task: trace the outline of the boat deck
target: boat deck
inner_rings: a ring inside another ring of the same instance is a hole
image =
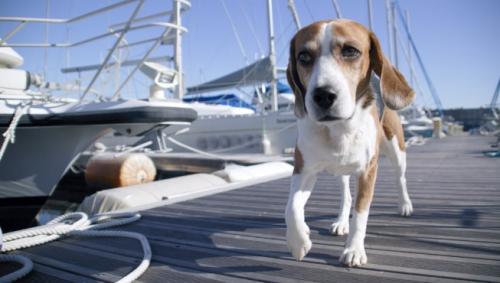
[[[337,262],[343,248],[345,236],[331,236],[327,230],[338,211],[340,196],[339,183],[329,175],[320,177],[306,209],[307,221],[311,229],[313,248],[302,262],[295,261],[287,251],[283,213],[288,194],[289,178],[274,181],[203,198],[144,211],[142,220],[119,229],[147,234],[153,251],[153,261],[147,272],[140,278],[140,282],[298,282],[395,282],[399,281],[432,282],[500,282],[500,159],[484,157],[481,151],[489,149],[490,138],[466,136],[429,141],[426,145],[410,147],[408,155],[408,186],[415,209],[413,217],[405,218],[397,215],[397,194],[393,171],[386,159],[381,160],[375,196],[370,215],[366,241],[368,264],[361,268],[347,268]],[[27,249],[19,252],[32,258],[35,263],[34,271],[19,282],[105,282],[116,281],[134,268],[142,254],[139,244],[132,240],[67,238],[47,245]],[[14,266],[2,265],[0,274]]]

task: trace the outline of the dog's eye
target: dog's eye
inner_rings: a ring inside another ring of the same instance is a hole
[[[360,51],[355,48],[351,46],[346,46],[342,48],[341,52],[343,57],[346,58],[350,59],[357,58],[361,53]]]
[[[311,64],[313,59],[311,55],[307,52],[299,52],[297,60],[298,60],[300,64],[304,65],[308,65]]]

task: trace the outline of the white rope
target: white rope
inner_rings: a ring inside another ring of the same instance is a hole
[[[427,140],[423,137],[419,135],[416,135],[411,137],[405,142],[405,146],[407,147],[414,146],[412,145],[420,146],[425,145],[425,144]]]
[[[195,148],[181,142],[171,137],[167,137],[168,140],[173,143],[180,147],[184,148],[195,153],[197,153],[201,155],[213,158],[222,160],[226,160],[224,157],[206,152]]]
[[[248,57],[245,51],[244,46],[239,35],[233,20],[227,8],[224,0],[220,0],[220,2],[222,6],[226,16],[227,17],[229,21],[234,35],[238,45],[241,53],[245,60],[245,63],[248,64],[249,62]]]
[[[238,8],[240,8],[240,12],[243,14],[252,34],[253,38],[253,39],[257,45],[259,52],[259,54],[264,54],[264,50],[260,41],[259,36],[257,36],[257,32],[255,30],[254,26],[250,20],[245,10],[244,10],[242,5]]]
[[[0,283],[12,282],[17,280],[23,277],[29,273],[32,269],[33,268],[33,264],[31,260],[26,257],[18,255],[0,255],[0,262],[15,262],[21,264],[22,266],[21,268],[13,272],[2,277],[0,277]]]
[[[44,225],[4,234],[1,249],[2,253],[43,244],[60,238],[60,237],[72,235],[90,237],[122,237],[136,239],[141,243],[144,255],[140,264],[131,272],[117,282],[122,283],[131,282],[141,276],[148,268],[151,260],[152,254],[148,239],[143,235],[135,232],[119,231],[98,231],[96,230],[127,224],[140,219],[140,213],[114,213],[97,215],[89,219],[85,213],[79,212],[74,212],[56,218]],[[29,258],[18,255],[0,255],[0,262],[14,261],[23,264],[23,267],[13,273],[0,277],[0,283],[7,282],[11,282],[24,276],[31,271],[33,264]],[[2,242],[0,233],[0,243]]]
[[[15,141],[15,131],[18,124],[21,118],[25,111],[28,107],[28,105],[21,103],[16,109],[14,113],[14,115],[10,124],[6,131],[3,134],[4,140],[0,149],[0,161],[1,161],[9,143],[14,143]]]

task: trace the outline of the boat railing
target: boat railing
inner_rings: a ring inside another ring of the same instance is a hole
[[[71,48],[87,44],[102,39],[115,36],[117,37],[112,46],[108,51],[103,61],[99,64],[78,67],[64,68],[60,70],[64,73],[79,72],[97,70],[81,95],[79,100],[83,100],[92,89],[92,87],[101,73],[104,69],[114,65],[110,61],[115,51],[125,47],[129,48],[146,44],[152,43],[151,47],[147,50],[141,59],[119,62],[120,66],[128,66],[135,65],[133,69],[111,96],[111,100],[118,99],[121,91],[135,73],[149,57],[154,50],[160,45],[176,44],[177,38],[182,33],[188,32],[186,28],[178,24],[180,22],[177,18],[183,12],[191,7],[189,0],[173,0],[175,4],[173,10],[159,12],[141,17],[137,17],[146,0],[124,0],[119,2],[94,10],[72,18],[63,19],[59,18],[6,17],[0,17],[0,22],[14,22],[18,24],[15,27],[0,38],[0,47],[25,48]],[[85,38],[74,42],[12,43],[8,42],[14,35],[23,29],[29,24],[70,24],[115,10],[124,6],[136,3],[132,13],[126,21],[110,25],[107,32]],[[123,39],[128,32],[153,28],[159,28],[163,31],[157,36],[132,42],[128,42]],[[152,21],[169,15],[172,17],[170,22],[163,21],[153,22]]]

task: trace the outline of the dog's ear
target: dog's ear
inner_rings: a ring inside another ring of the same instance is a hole
[[[379,41],[373,32],[370,32],[370,59],[371,67],[375,73],[380,77],[380,87],[383,100],[388,107],[394,110],[399,110],[409,105],[415,99],[415,93],[408,84],[403,76],[389,61],[383,54]]]
[[[297,72],[296,64],[295,51],[295,38],[293,38],[290,43],[290,48],[289,61],[287,69],[287,80],[293,91],[295,96],[295,105],[294,112],[297,117],[300,118],[304,117],[306,113],[305,103],[304,99],[305,93],[305,89],[303,85],[300,80],[299,76]]]

